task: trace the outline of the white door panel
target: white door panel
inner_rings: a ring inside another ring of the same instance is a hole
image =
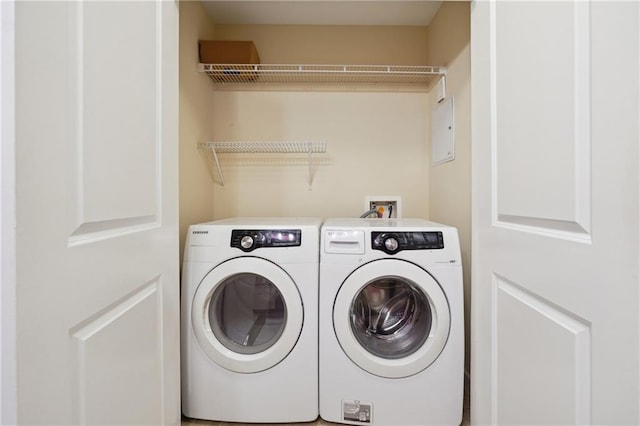
[[[162,100],[160,35],[161,26],[157,3],[148,1],[129,4],[124,15],[120,4],[111,2],[93,3],[73,3],[70,42],[78,51],[72,58],[71,69],[76,73],[73,86],[76,92],[77,143],[79,167],[79,201],[83,224],[144,217],[152,221],[156,212],[156,197],[159,187],[156,163],[160,153],[162,131],[157,127],[161,121],[160,112],[149,102]],[[115,22],[118,30],[113,32]]]
[[[588,232],[590,224],[590,136],[589,115],[591,98],[589,84],[589,5],[585,2],[558,2],[551,13],[534,2],[497,2],[495,8],[494,23],[496,35],[491,47],[492,59],[492,96],[495,108],[494,154],[496,158],[493,168],[498,220],[507,224],[532,225],[542,229],[554,230],[558,229],[581,233]]]
[[[148,320],[162,314],[159,295],[162,290],[155,280],[119,302],[104,312],[72,329],[74,368],[74,390],[76,422],[80,424],[163,424],[163,410],[158,406],[162,396],[162,357],[147,355],[150,348],[156,352],[161,350],[161,328],[156,321]],[[114,385],[139,390],[135,393],[114,389]],[[139,392],[142,383],[145,391]]]
[[[60,2],[17,2],[16,7],[16,89],[17,281],[18,423],[27,424],[177,424],[180,419],[179,390],[179,298],[177,211],[177,4],[171,1],[119,2],[112,1]]]
[[[76,205],[78,216],[72,235],[74,242],[99,231],[102,236],[107,231],[117,234],[131,227],[139,227],[144,224],[157,226],[159,211],[158,198],[162,189],[158,174],[162,140],[161,111],[152,101],[162,102],[161,48],[159,3],[149,2],[131,2],[124,15],[118,2],[74,3],[69,4],[69,82],[74,130],[77,196]],[[113,32],[115,22],[118,30]]]
[[[497,2],[475,2],[472,8],[473,166],[473,219],[472,422],[484,424],[638,424],[638,354],[639,167],[639,102],[640,14],[637,2]]]
[[[497,308],[494,321],[495,341],[495,354],[499,363],[493,379],[497,388],[497,423],[502,424],[518,424],[524,422],[531,424],[588,424],[590,417],[590,352],[591,346],[589,324],[566,313],[560,308],[525,291],[518,286],[496,276],[493,284],[496,293],[494,303]],[[537,386],[526,386],[526,383],[548,383],[547,389],[542,393]],[[512,324],[517,317],[517,325]]]

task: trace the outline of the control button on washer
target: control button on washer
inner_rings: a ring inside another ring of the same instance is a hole
[[[243,237],[242,238],[240,242],[241,247],[245,249],[248,249],[254,246],[254,240],[252,236],[247,235]]]
[[[395,238],[391,237],[384,240],[384,245],[386,249],[390,252],[394,252],[398,249],[399,245],[398,240]]]

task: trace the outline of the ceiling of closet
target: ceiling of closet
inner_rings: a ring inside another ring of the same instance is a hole
[[[267,0],[235,0],[229,1],[203,0],[204,8],[216,24],[233,24],[314,25],[405,25],[424,26],[429,25],[443,1],[365,0],[283,0],[279,1]]]

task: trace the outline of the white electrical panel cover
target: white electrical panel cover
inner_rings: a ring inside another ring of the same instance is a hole
[[[432,112],[432,165],[436,165],[451,161],[455,158],[454,131],[454,103],[453,96],[446,98],[435,107]]]

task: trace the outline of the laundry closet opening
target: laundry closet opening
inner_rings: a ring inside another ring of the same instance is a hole
[[[317,8],[314,18],[323,20],[284,20],[296,13],[300,3],[351,6],[359,2],[289,2],[289,10],[281,14],[275,7],[280,2],[214,2],[180,2],[180,230],[182,251],[187,228],[190,224],[231,217],[257,216],[358,217],[362,212],[366,196],[380,194],[400,196],[403,216],[422,218],[454,226],[458,228],[463,262],[467,335],[469,330],[471,190],[470,125],[470,3],[464,2],[369,2],[398,8],[425,3],[436,7],[427,21],[366,21],[368,14],[363,12],[357,20],[346,21],[349,14]],[[198,40],[252,40],[258,50],[262,64],[378,65],[441,66],[446,68],[446,97],[454,99],[454,160],[432,165],[432,114],[438,99],[438,88],[395,88],[382,85],[364,87],[346,84],[341,86],[295,85],[221,88],[206,74],[198,71]],[[277,153],[227,155],[219,166],[224,174],[224,186],[220,184],[215,165],[201,144],[212,141],[323,141],[327,150],[313,157],[309,166],[306,154],[285,155]],[[256,21],[249,10],[259,6],[261,12],[253,15],[272,21]],[[236,3],[235,15],[225,12],[224,6]]]

